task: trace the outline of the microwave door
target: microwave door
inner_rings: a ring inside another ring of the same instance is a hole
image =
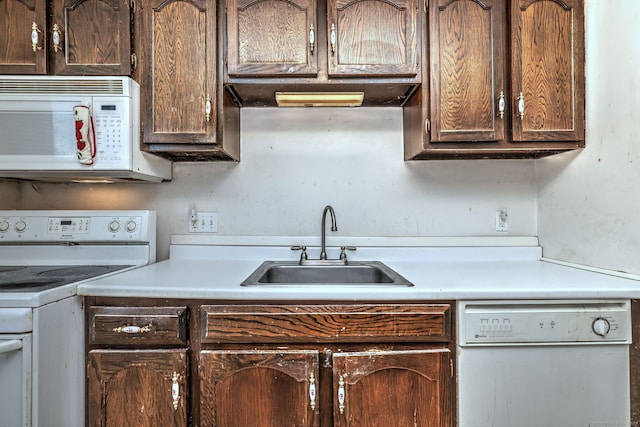
[[[0,150],[3,154],[0,158],[0,170],[57,170],[64,171],[91,170],[91,165],[82,165],[78,160],[76,144],[75,121],[72,108],[77,105],[90,105],[91,100],[87,97],[65,97],[65,100],[45,101],[41,99],[35,100],[28,100],[3,101],[0,113]]]

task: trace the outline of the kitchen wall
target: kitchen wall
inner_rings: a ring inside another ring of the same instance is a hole
[[[536,192],[533,161],[491,161],[403,162],[402,117],[400,108],[323,109],[247,109],[242,110],[242,162],[175,163],[173,182],[157,184],[88,185],[80,184],[21,184],[21,209],[130,209],[145,208],[158,210],[159,259],[166,258],[170,234],[187,234],[187,215],[191,205],[202,211],[217,211],[219,215],[219,235],[319,235],[322,209],[328,203],[335,208],[339,227],[338,236],[429,236],[506,235],[495,232],[495,210],[505,207],[509,209],[510,229],[507,235],[536,235]]]
[[[588,265],[640,274],[640,26],[636,25],[640,12],[640,3],[636,0],[586,0],[586,10],[587,146],[582,152],[553,157],[537,162],[538,233],[546,256]]]
[[[504,235],[495,232],[494,211],[505,206],[509,209],[510,231],[505,235],[539,235],[546,257],[640,274],[640,141],[640,43],[640,29],[634,20],[640,15],[640,3],[636,0],[586,0],[587,60],[587,149],[536,161],[489,161],[403,162],[401,109],[245,109],[242,113],[242,161],[238,163],[176,163],[171,183],[89,186],[77,184],[41,184],[0,182],[3,208],[39,209],[74,208],[78,209],[145,208],[158,210],[159,260],[167,256],[170,234],[186,234],[188,207],[219,212],[219,235],[318,235],[322,207],[330,202],[337,210],[339,234],[353,236],[427,236]]]

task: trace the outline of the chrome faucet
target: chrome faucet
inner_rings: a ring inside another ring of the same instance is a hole
[[[327,260],[326,245],[326,215],[328,211],[330,213],[331,221],[331,231],[333,232],[337,231],[337,227],[335,213],[331,205],[327,205],[324,209],[322,214],[321,235],[321,245],[320,260]]]

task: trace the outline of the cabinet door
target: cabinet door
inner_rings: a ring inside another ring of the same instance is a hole
[[[2,33],[0,40],[0,74],[46,74],[47,70],[46,55],[47,31],[46,26],[46,2],[42,0],[0,0],[0,26]]]
[[[316,4],[315,0],[228,0],[227,5],[228,75],[233,76],[312,76],[317,74],[317,37]]]
[[[505,117],[507,89],[505,85],[506,15],[506,0],[431,0],[430,13],[431,97],[431,141],[495,141],[505,139]]]
[[[511,0],[512,54],[512,100],[513,140],[518,141],[584,141],[584,66],[584,12],[582,0]]]
[[[424,427],[444,427],[453,425],[453,415],[452,394],[453,374],[449,350],[445,349],[431,350],[399,351],[380,351],[345,353],[334,353],[333,358],[334,426],[339,427],[365,426],[370,427],[405,426]]]
[[[231,350],[229,351],[201,351],[199,371],[201,397],[200,406],[201,427],[221,426],[228,427],[273,427],[294,426],[299,427],[318,426],[318,351],[285,351]]]
[[[50,36],[51,73],[71,75],[129,75],[131,70],[131,42],[129,1],[119,0],[53,0],[52,5],[53,18],[48,29]]]
[[[187,353],[185,349],[177,350],[91,350],[88,355],[88,411],[87,418],[89,427],[129,426],[146,427],[169,426],[187,426],[187,408],[189,404],[187,396]]]
[[[356,77],[369,76],[414,77],[418,70],[418,53],[421,45],[419,32],[417,32],[419,15],[416,0],[374,0],[368,1],[328,0],[327,45],[329,60],[329,68],[328,72],[330,76]]]
[[[142,117],[144,133],[144,142],[151,143],[183,144],[194,143],[211,143],[216,141],[216,17],[215,0],[145,0],[142,11],[142,34],[140,66],[143,106]]]

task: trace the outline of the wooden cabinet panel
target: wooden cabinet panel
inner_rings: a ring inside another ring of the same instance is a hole
[[[584,140],[584,9],[583,0],[512,0],[511,16],[512,34],[512,101],[513,139],[519,141],[579,141]]]
[[[403,426],[428,427],[441,427],[454,425],[450,400],[453,381],[453,373],[451,357],[448,348],[435,350],[379,351],[348,353],[334,353],[333,358],[334,398],[333,407],[335,427],[365,426],[370,427]]]
[[[329,60],[329,76],[416,76],[418,68],[418,49],[421,34],[417,31],[418,19],[417,0],[375,0],[369,1],[329,0],[327,8],[327,37]]]
[[[56,49],[52,44],[50,48],[52,74],[81,75],[129,75],[131,71],[131,56],[130,7],[128,1],[118,0],[56,0],[52,2],[53,18],[49,30],[53,32],[53,26],[57,25],[60,32],[60,48]]]
[[[308,427],[319,426],[316,387],[319,376],[318,351],[237,350],[217,351],[204,350],[200,352],[199,374],[201,387],[200,408],[201,426],[206,427],[220,426],[229,427],[280,427],[285,426]]]
[[[308,76],[317,74],[317,45],[316,37],[317,29],[315,0],[296,0],[292,1],[278,0],[229,0],[226,5],[227,9],[228,41],[228,75],[233,76]]]
[[[431,0],[429,5],[430,75],[423,74],[423,81],[430,81],[404,105],[405,155],[406,160],[485,158],[538,158],[584,147],[584,89],[584,0]]]
[[[432,79],[431,92],[431,141],[495,141],[505,139],[505,117],[507,89],[505,79],[506,5],[504,0],[471,1],[465,0],[431,0],[430,27],[431,40],[430,61]]]
[[[46,2],[42,0],[0,0],[0,26],[3,34],[0,38],[0,74],[46,74],[47,70],[46,54],[47,36]],[[32,32],[34,23],[37,27],[35,49],[32,43]]]
[[[169,2],[162,0],[147,0],[142,12],[143,30],[143,41],[141,53],[141,82],[144,99],[144,141],[148,143],[211,143],[216,141],[216,21],[215,2],[211,0],[180,0]]]
[[[0,25],[5,35],[0,42],[0,74],[48,74],[71,75],[131,75],[131,33],[130,28],[131,18],[129,2],[120,0],[51,0],[51,16],[47,17],[45,0],[0,0]]]
[[[88,355],[88,412],[87,417],[88,425],[92,427],[131,426],[143,427],[174,426],[178,427],[187,426],[187,409],[189,402],[187,391],[187,353],[185,349],[171,350],[91,350]]]
[[[250,305],[206,305],[201,308],[204,323],[202,341],[206,343],[245,343],[280,342],[284,343],[301,342],[408,342],[434,342],[450,341],[451,335],[450,304],[356,305],[328,305]]]
[[[187,307],[90,307],[89,312],[89,345],[140,346],[160,345],[165,346],[185,346],[187,342]]]

